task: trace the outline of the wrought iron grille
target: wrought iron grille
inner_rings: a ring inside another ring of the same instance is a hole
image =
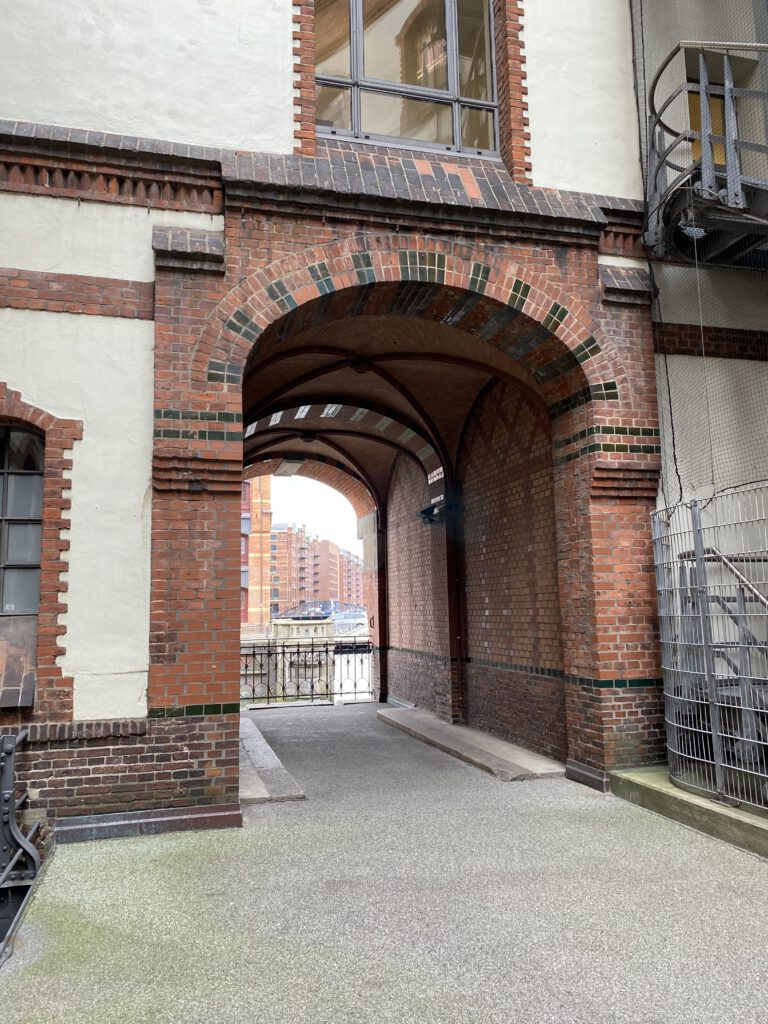
[[[26,742],[28,734],[25,730],[15,735],[0,735],[0,792],[2,796],[2,819],[0,830],[0,955],[4,950],[6,943],[10,940],[19,921],[34,880],[40,868],[40,857],[35,846],[35,841],[42,823],[38,822],[25,837],[17,824],[16,815],[24,806],[27,801],[27,791],[17,796],[18,789],[15,778],[15,752]]]
[[[714,795],[727,802],[768,809],[768,485],[748,487],[704,501],[689,501],[657,512],[652,516],[659,606],[670,778],[679,784]]]
[[[269,639],[241,644],[241,700],[260,705],[269,705],[290,703],[311,704],[364,701],[373,700],[373,646],[367,638],[350,636],[342,638],[315,638],[285,641]]]

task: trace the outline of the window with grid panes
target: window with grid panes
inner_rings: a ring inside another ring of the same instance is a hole
[[[415,142],[421,146],[474,153],[486,153],[498,150],[491,0],[315,0],[316,72],[316,120],[318,133],[373,140]]]
[[[29,431],[3,426],[0,430],[0,613],[5,617],[36,616],[39,604],[44,445],[40,436]]]

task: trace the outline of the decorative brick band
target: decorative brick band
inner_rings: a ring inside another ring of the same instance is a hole
[[[48,723],[34,724],[24,727],[29,729],[29,742],[33,744],[66,742],[80,740],[94,740],[112,737],[129,737],[146,735],[148,727],[146,718],[119,720],[75,721],[59,723]]]
[[[242,460],[224,457],[205,457],[196,453],[181,454],[174,451],[168,452],[156,451],[153,460],[153,489],[159,492],[201,492],[205,491],[234,494],[240,492],[242,481]]]
[[[659,455],[662,449],[660,445],[594,442],[554,459],[554,466],[563,465],[580,458],[597,452],[610,453],[622,453],[652,455]]]
[[[169,705],[150,708],[148,712],[148,719],[191,717],[240,714],[240,703],[228,703],[193,704],[187,705]]]
[[[549,406],[549,417],[554,420],[564,413],[594,401],[619,401],[618,388],[615,381],[607,381],[592,385],[554,403]]]
[[[654,348],[657,353],[668,355],[706,356],[712,357],[768,361],[768,331],[753,331],[735,328],[704,326],[693,324],[654,323]]]
[[[0,268],[0,307],[147,320],[152,320],[154,315],[154,283],[75,275],[38,272]]]
[[[584,688],[596,690],[614,689],[618,690],[625,689],[657,689],[663,687],[663,678],[636,678],[598,679],[565,674],[564,679],[566,683]]]
[[[182,150],[188,151],[194,147],[174,147],[180,151],[173,172],[169,176],[168,167],[150,167],[152,150],[174,148],[167,144],[74,130],[58,129],[64,134],[89,139],[82,147],[98,147],[99,153],[85,153],[85,159],[76,159],[70,146],[60,155],[50,151],[40,151],[42,140],[56,130],[50,126],[27,125],[35,139],[15,134],[16,146],[22,139],[32,142],[29,152],[0,152],[0,191],[17,192],[174,210],[219,213],[223,210],[223,193],[220,181],[208,168],[202,173],[179,166]],[[96,140],[112,138],[116,150],[123,150],[118,158],[110,160]],[[133,150],[138,151],[140,141],[144,142],[144,157],[139,163],[125,159]],[[4,129],[8,122],[0,121],[0,139],[7,134]]]
[[[632,462],[602,463],[598,462],[593,467],[590,493],[592,498],[604,498],[654,501],[657,495],[660,472],[660,458],[657,454],[649,466],[647,458],[645,465]]]
[[[619,424],[603,424],[601,425],[594,425],[579,431],[565,438],[555,441],[553,447],[557,450],[586,439],[589,437],[602,434],[616,436],[639,437],[660,437],[660,428],[632,427]]]

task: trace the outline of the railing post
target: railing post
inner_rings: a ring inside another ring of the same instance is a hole
[[[717,795],[722,798],[726,796],[724,786],[724,763],[722,747],[721,723],[714,663],[709,606],[709,596],[707,588],[707,571],[703,540],[700,503],[695,499],[690,505],[694,545],[694,553],[696,568],[696,588],[700,619],[704,666],[709,710],[710,731],[712,739]]]
[[[736,141],[738,137],[738,126],[734,96],[734,89],[732,65],[729,56],[726,52],[723,56],[724,64],[724,119],[726,166],[726,191],[720,195],[730,207],[745,208],[747,204],[742,185],[742,180],[740,156]]]
[[[751,663],[751,633],[747,626],[746,619],[747,612],[744,588],[740,586],[737,589],[737,607],[739,638],[739,685],[741,705],[741,720],[742,738],[750,744],[749,750],[742,751],[742,760],[754,760],[758,752],[755,745],[758,738],[758,731],[756,714],[752,708]],[[743,755],[748,754],[748,758]]]
[[[705,54],[702,50],[699,55],[699,91],[701,150],[701,179],[700,190],[708,192],[713,198],[717,195],[712,135],[712,122],[709,98],[709,80]]]

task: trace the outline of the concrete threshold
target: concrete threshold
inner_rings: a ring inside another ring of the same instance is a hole
[[[611,791],[614,795],[688,826],[696,830],[763,857],[768,857],[768,817],[722,803],[680,788],[671,782],[665,765],[615,771],[610,772]]]
[[[251,804],[306,799],[304,793],[271,748],[251,718],[241,714],[240,727],[240,785],[239,798],[241,804]]]
[[[381,721],[487,772],[503,781],[521,781],[535,779],[560,778],[565,777],[565,766],[557,761],[496,738],[470,727],[443,722],[433,713],[423,709],[393,708],[379,709],[377,716]]]

